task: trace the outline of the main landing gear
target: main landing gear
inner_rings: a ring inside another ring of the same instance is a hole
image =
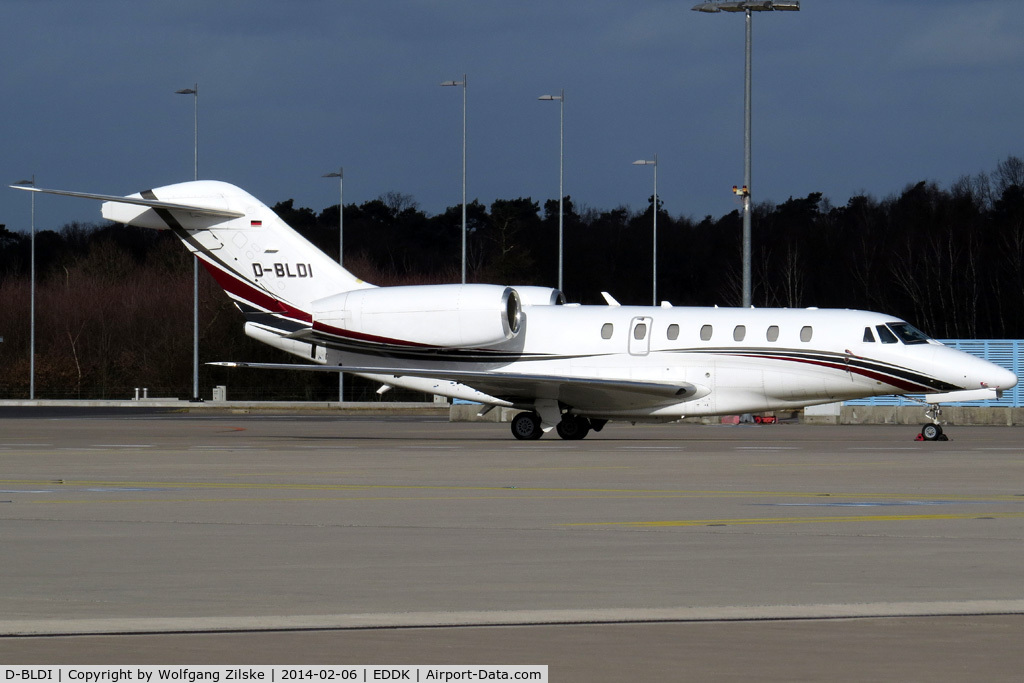
[[[556,431],[561,438],[567,440],[579,440],[584,438],[592,431],[599,431],[605,426],[606,420],[592,420],[585,417],[572,415],[565,413],[556,427]],[[528,412],[517,413],[511,422],[511,432],[519,440],[538,440],[543,434],[541,417],[535,412]]]
[[[948,441],[948,437],[943,432],[942,426],[939,421],[939,415],[941,415],[941,409],[938,404],[929,404],[926,410],[926,415],[932,422],[923,426],[915,440],[922,441]]]
[[[515,415],[511,421],[511,430],[513,435],[520,440],[535,440],[540,438],[543,434],[540,417],[537,413],[529,412],[523,412]]]
[[[591,429],[590,421],[584,417],[574,416],[566,414],[556,427],[556,431],[561,438],[567,440],[580,440],[586,437],[589,433]]]

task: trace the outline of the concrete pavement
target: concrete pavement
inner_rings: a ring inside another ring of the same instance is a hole
[[[548,663],[554,680],[620,680],[620,674],[651,681],[683,668],[701,681],[743,675],[763,680],[901,678],[1015,680],[1023,663],[1018,642],[1024,623],[1024,451],[1017,428],[952,428],[949,442],[913,442],[913,427],[613,425],[583,441],[517,442],[502,424],[447,423],[444,418],[115,411],[111,414],[55,408],[48,412],[0,409],[0,546],[3,556],[0,609],[0,662],[313,662],[346,655],[351,663]]]

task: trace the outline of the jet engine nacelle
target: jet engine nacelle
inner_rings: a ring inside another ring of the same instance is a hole
[[[355,290],[338,294],[313,302],[313,318],[314,328],[348,332],[366,340],[387,343],[399,342],[442,347],[480,347],[498,344],[514,338],[519,332],[522,319],[522,307],[519,296],[513,288],[496,285],[473,284],[453,285],[401,286]]]

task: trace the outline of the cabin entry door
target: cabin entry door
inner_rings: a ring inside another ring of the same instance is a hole
[[[647,355],[650,350],[650,340],[652,328],[652,318],[644,316],[632,318],[630,326],[628,345],[628,351],[630,355],[641,356]]]

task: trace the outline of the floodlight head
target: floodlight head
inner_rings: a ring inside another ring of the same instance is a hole
[[[715,13],[723,11],[728,12],[763,11],[800,11],[799,0],[744,0],[740,1],[706,2],[694,6],[691,10],[709,13]]]
[[[194,89],[180,89],[182,90],[177,90],[176,89],[175,94],[196,94],[197,91]]]
[[[457,81],[452,80],[446,81],[439,84],[443,87],[462,86],[466,84],[462,81]]]
[[[562,99],[561,96],[548,95],[545,95],[538,97],[538,100],[545,101],[557,101]]]

